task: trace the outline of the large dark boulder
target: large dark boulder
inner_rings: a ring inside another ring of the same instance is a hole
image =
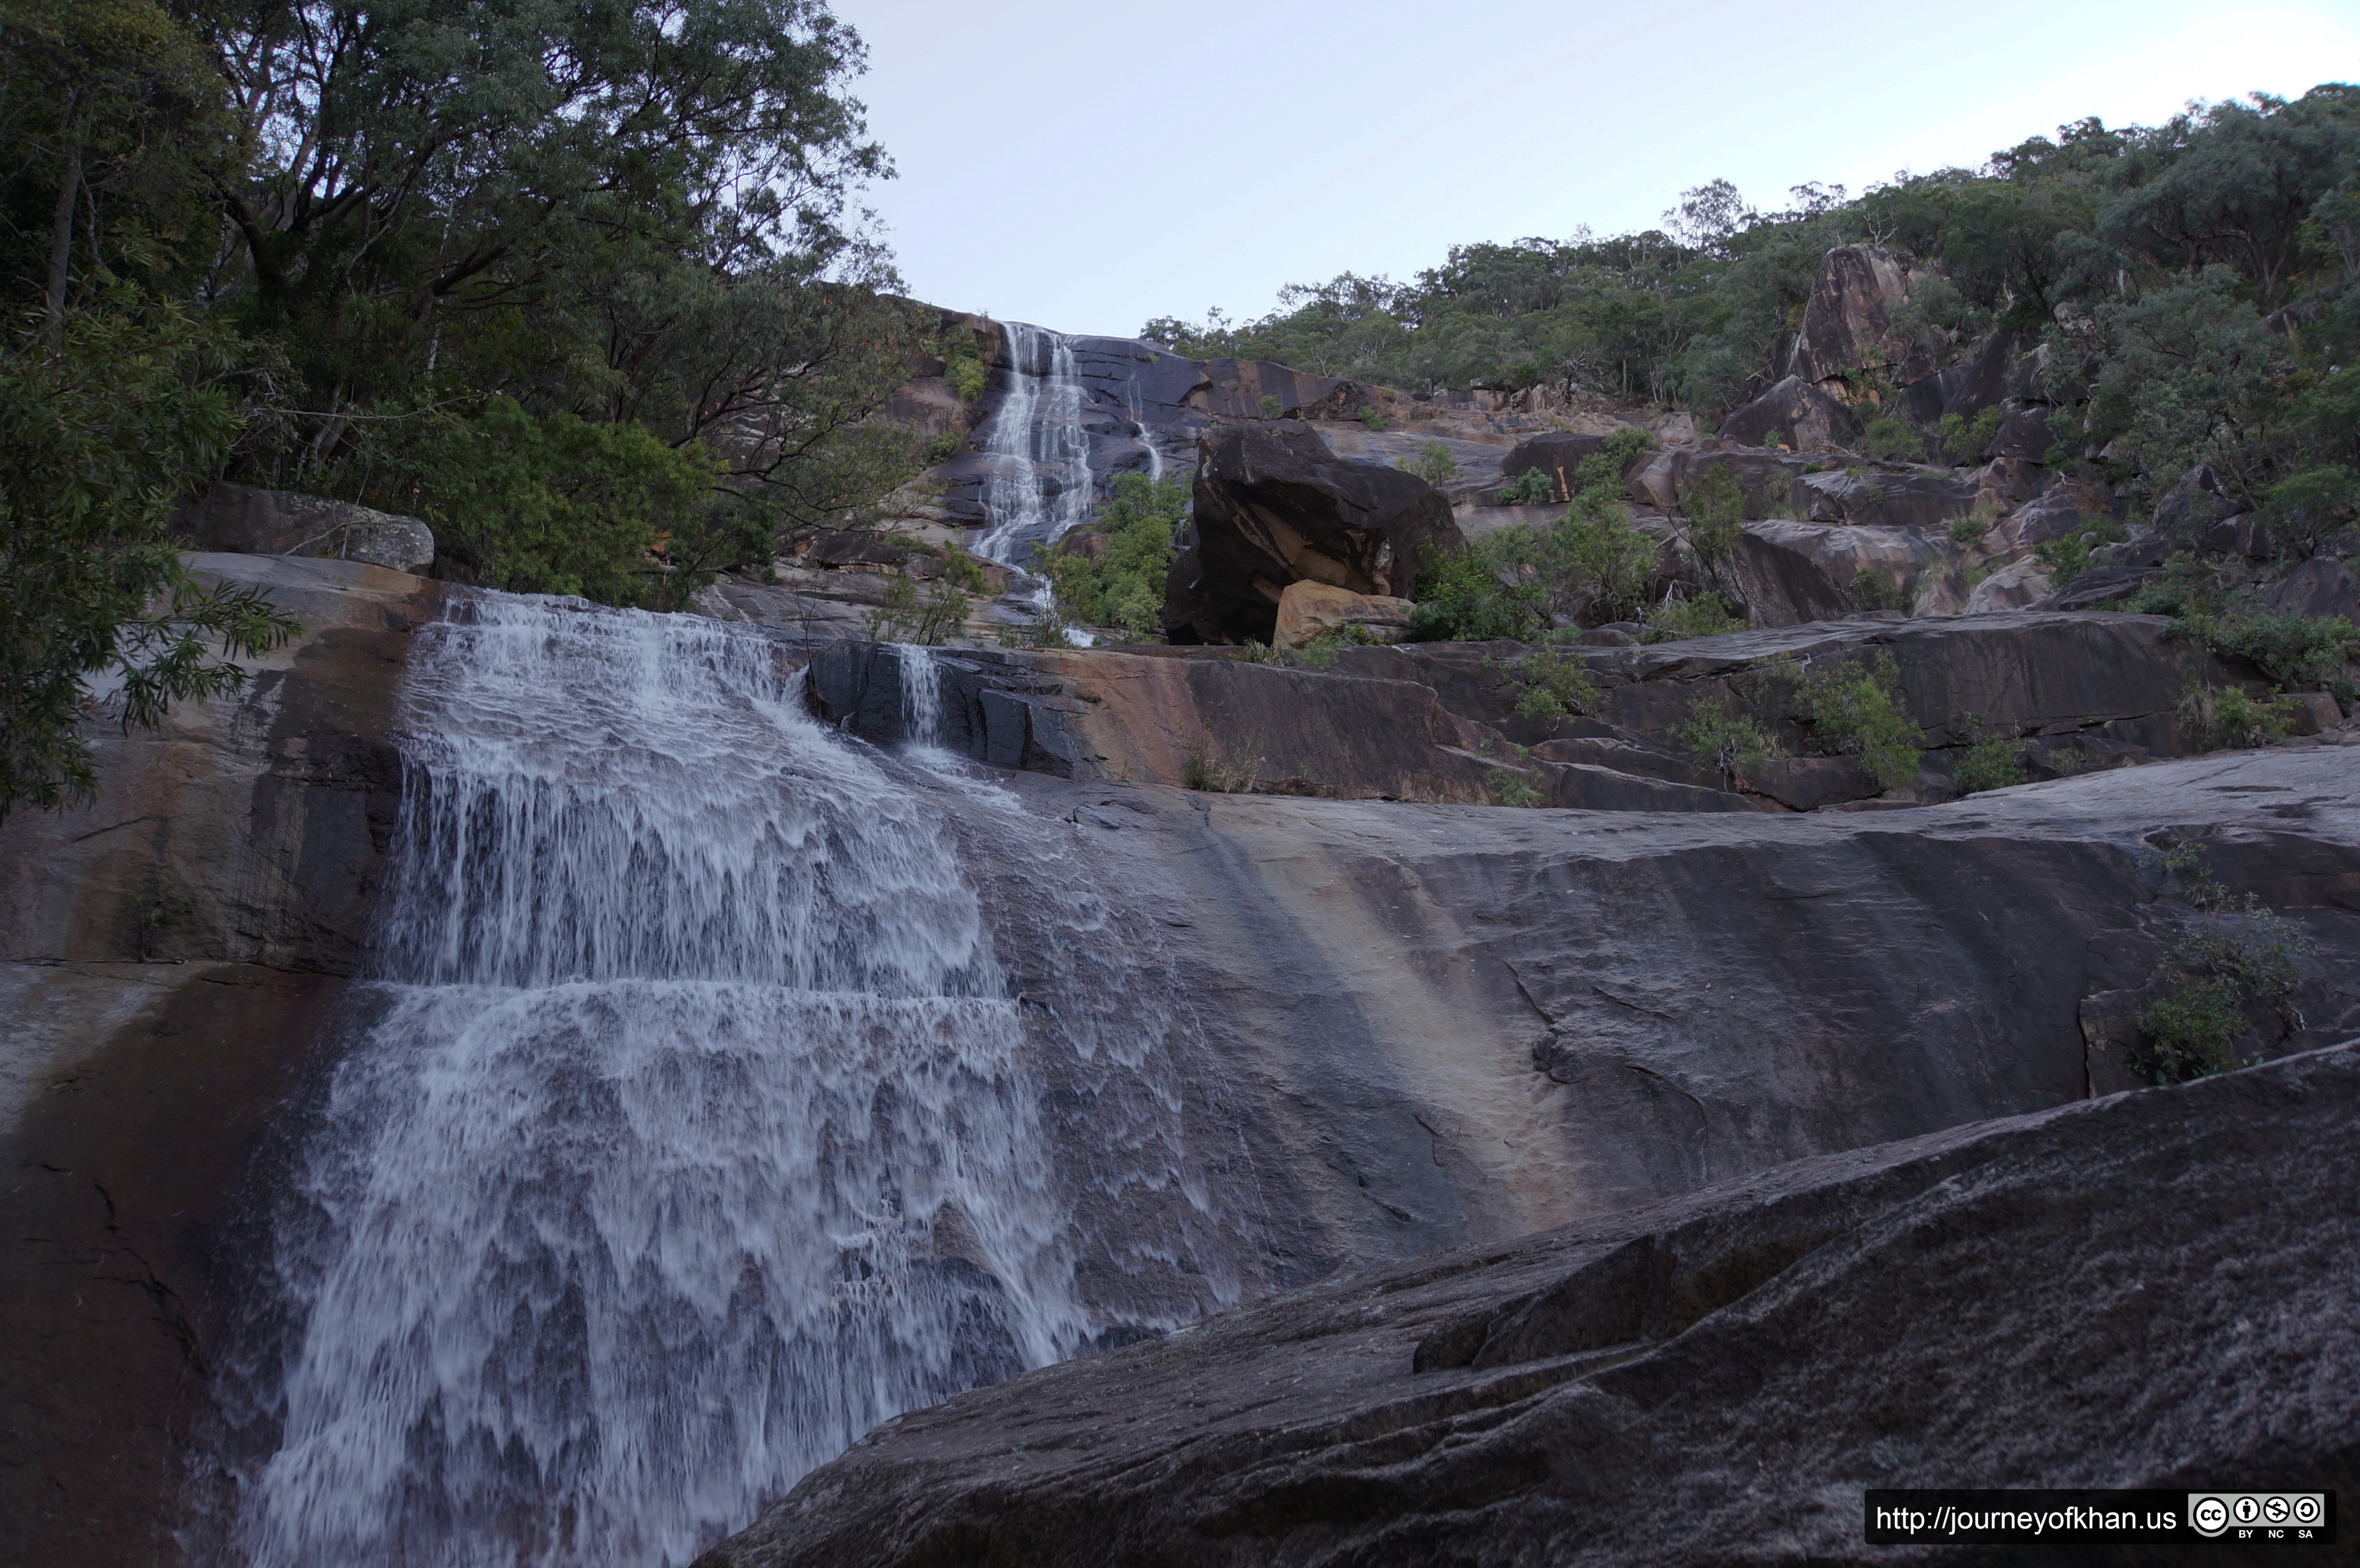
[[[1223,425],[1204,437],[1195,486],[1194,540],[1175,562],[1169,580],[1165,626],[1174,640],[1220,643],[1272,639],[1280,596],[1289,583],[1308,579],[1365,594],[1410,597],[1416,574],[1428,556],[1453,553],[1465,546],[1448,499],[1424,480],[1398,469],[1338,459],[1312,428],[1297,420]]]
[[[2177,1088],[2135,1092],[1786,1166],[1630,1214],[1336,1279],[1158,1341],[1043,1370],[888,1422],[701,1561],[701,1568],[868,1568],[956,1562],[974,1565],[1530,1564],[2131,1562],[2079,1548],[1866,1547],[1863,1495],[1871,1487],[2352,1487],[2360,1478],[2360,1045],[2345,1044]]]
[[[1998,330],[1990,334],[1972,356],[1903,388],[1906,410],[1914,421],[1931,430],[1949,413],[1968,419],[2005,401],[2020,338],[2011,331]]]
[[[1718,433],[1722,440],[1751,447],[1765,446],[1774,435],[1797,450],[1821,451],[1856,444],[1862,429],[1852,409],[1825,391],[1798,376],[1789,376],[1721,421]]]

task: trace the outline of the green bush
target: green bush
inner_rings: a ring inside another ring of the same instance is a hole
[[[1717,578],[1720,563],[1732,556],[1742,532],[1744,497],[1735,476],[1725,464],[1706,467],[1683,486],[1677,502],[1688,522],[1688,538],[1701,565]]]
[[[1528,470],[1503,482],[1499,492],[1502,505],[1517,506],[1544,504],[1551,499],[1556,488],[1554,475],[1540,467]]]
[[[2048,570],[2051,582],[2060,587],[2087,570],[2092,550],[2102,545],[2120,542],[2128,536],[2123,523],[2112,517],[2102,517],[2079,529],[2036,546],[2034,555]]]
[[[1970,466],[1979,463],[1996,434],[2003,419],[2001,409],[1995,406],[1984,409],[1971,421],[1957,414],[1946,414],[1939,422],[1939,443],[1954,464]]]
[[[943,580],[972,594],[980,595],[987,591],[988,582],[980,563],[958,544],[950,542],[943,551],[944,569]]]
[[[1275,420],[1282,418],[1284,411],[1283,402],[1275,394],[1266,394],[1260,396],[1258,406],[1261,418],[1265,420]]]
[[[1491,793],[1496,805],[1508,808],[1535,809],[1542,806],[1546,800],[1540,789],[1521,775],[1505,768],[1495,768],[1486,775],[1486,785]]]
[[[1901,610],[1905,605],[1902,588],[1897,583],[1874,568],[1863,567],[1856,572],[1852,584],[1852,593],[1862,610]]]
[[[1600,694],[1587,678],[1585,664],[1578,658],[1552,647],[1508,661],[1504,668],[1520,689],[1515,711],[1524,717],[1543,722],[1554,722],[1570,713],[1594,713]]]
[[[1784,754],[1775,738],[1754,717],[1743,712],[1731,696],[1700,697],[1692,703],[1688,721],[1677,734],[1680,744],[1699,759],[1716,767],[1731,785],[1743,788],[1746,775]]]
[[[718,473],[698,442],[675,450],[638,422],[591,422],[565,411],[536,417],[512,398],[495,397],[472,418],[452,420],[427,436],[415,461],[415,503],[448,554],[466,564],[476,582],[513,592],[576,595],[612,604],[674,607],[691,585],[669,583],[660,562],[676,535],[691,541],[705,530]]]
[[[938,581],[922,597],[917,580],[899,573],[889,579],[881,605],[864,616],[871,641],[940,647],[962,628],[970,601],[966,593],[947,581]]]
[[[1872,661],[1851,662],[1815,671],[1798,688],[1798,705],[1812,731],[1813,742],[1827,752],[1858,756],[1866,770],[1887,790],[1902,788],[1915,778],[1922,755],[1922,734],[1909,716],[1899,687],[1897,667],[1890,654],[1883,654]]]
[[[2232,905],[2216,881],[2203,874],[2190,899],[2199,911],[2159,967],[2155,982],[2169,988],[2147,1005],[2138,1019],[2142,1048],[2128,1060],[2131,1069],[2158,1084],[2183,1082],[2237,1067],[2232,1047],[2247,1030],[2245,1009],[2250,1003],[2278,1003],[2292,992],[2298,978],[2295,960],[2312,948],[2284,919],[2248,898],[2242,906]]]
[[[1542,640],[1578,612],[1634,615],[1643,609],[1658,550],[1655,542],[1629,526],[1620,500],[1622,469],[1649,442],[1645,432],[1628,429],[1611,440],[1606,451],[1584,459],[1574,474],[1574,500],[1563,518],[1543,529],[1519,525],[1493,531],[1454,557],[1428,561],[1418,581],[1412,634],[1416,640]]]
[[[1379,408],[1371,405],[1363,407],[1360,411],[1359,418],[1367,428],[1374,431],[1382,431],[1389,428],[1389,421]]]
[[[1113,495],[1095,523],[1107,538],[1106,549],[1097,559],[1041,552],[1035,569],[1051,579],[1058,604],[1077,624],[1120,629],[1138,638],[1152,635],[1159,623],[1176,535],[1186,517],[1191,484],[1185,475],[1153,481],[1142,474],[1127,474],[1116,477]]]
[[[2199,613],[2182,615],[2170,629],[2172,635],[2194,637],[2217,654],[2239,656],[2250,661],[2279,686],[2300,685],[2330,688],[2347,679],[2353,663],[2360,662],[2360,626],[2339,616],[2306,616],[2295,613],[2250,610],[2218,615]]]
[[[983,397],[988,386],[988,372],[971,333],[961,332],[946,350],[944,377],[963,403],[972,403]]]
[[[1978,735],[1959,761],[1954,777],[1957,787],[1961,796],[2023,784],[2028,779],[2017,742],[1995,732]],[[1972,735],[1982,727],[1972,712],[1963,717],[1959,733]]]
[[[1430,485],[1437,486],[1460,476],[1461,470],[1447,443],[1437,439],[1422,443],[1416,460],[1409,469]]]
[[[1705,593],[1692,599],[1676,600],[1650,610],[1642,635],[1642,642],[1652,643],[1721,635],[1749,629],[1750,622],[1735,614],[1717,593]]]
[[[2285,736],[2293,725],[2286,700],[2257,700],[2238,686],[2218,687],[2197,682],[2190,686],[2176,711],[2182,726],[2202,750],[2265,746]]]
[[[946,432],[932,439],[926,445],[922,454],[923,464],[933,466],[948,461],[958,453],[963,440],[957,432]]]
[[[2306,468],[2267,488],[2259,515],[2280,554],[2307,556],[2315,550],[2322,539],[2349,522],[2360,505],[2360,476],[2350,467],[2337,463]]]
[[[1947,531],[1952,541],[1961,544],[1971,544],[1984,537],[1997,520],[1997,512],[1991,503],[1979,499],[1968,513],[1951,520]]]
[[[259,591],[202,585],[191,577],[166,528],[170,504],[199,478],[219,470],[240,422],[218,376],[234,346],[212,329],[169,309],[126,299],[117,310],[61,314],[51,351],[27,343],[0,354],[0,816],[22,800],[45,809],[94,799],[97,779],[82,730],[91,678],[105,673],[117,686],[106,707],[126,730],[158,724],[172,702],[236,691],[246,676],[229,658],[260,656],[298,632]]]
[[[1889,415],[1870,419],[1864,427],[1862,449],[1872,460],[1921,462],[1925,455],[1924,441],[1905,419]]]

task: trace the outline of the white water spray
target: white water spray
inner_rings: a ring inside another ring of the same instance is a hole
[[[1089,518],[1095,503],[1088,434],[1084,427],[1085,393],[1068,338],[1022,323],[1002,323],[1011,365],[1008,390],[996,411],[985,441],[985,452],[997,460],[981,496],[989,521],[975,552],[1000,564],[1029,568],[1033,545],[1049,546],[1067,529]]]
[[[1076,1351],[1087,1335],[1019,1016],[939,816],[869,754],[806,718],[770,643],[719,623],[494,597],[421,634],[406,691],[408,772],[382,981],[306,1145],[274,1262],[290,1327],[282,1348],[276,1451],[246,1474],[234,1549],[257,1565],[679,1565],[887,1415]]]

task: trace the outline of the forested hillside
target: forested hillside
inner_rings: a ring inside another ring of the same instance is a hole
[[[1683,405],[1714,419],[1749,401],[1779,376],[1823,256],[1841,245],[1870,245],[1909,257],[1922,269],[1892,334],[1937,364],[1999,328],[2044,343],[2051,375],[2081,402],[2083,444],[2114,479],[2158,492],[2197,462],[2212,462],[2249,496],[2348,513],[2360,452],[2360,88],[2329,83],[2290,102],[2266,97],[2194,108],[2156,127],[2110,128],[2090,118],[1994,155],[1983,168],[1901,176],[1856,197],[1841,187],[1800,186],[1784,209],[1757,212],[1724,180],[1690,190],[1656,231],[1455,245],[1446,263],[1404,283],[1351,274],[1284,291],[1281,309],[1258,321],[1150,321],[1143,335],[1186,354],[1255,357],[1417,391],[1559,383],[1621,401]],[[1906,353],[1851,388],[1860,404],[1885,405],[1904,374]]]
[[[169,509],[200,482],[222,478],[350,500],[429,520],[440,543],[439,574],[509,589],[583,593],[609,603],[672,605],[716,570],[767,561],[779,530],[843,515],[914,473],[917,452],[901,427],[869,418],[912,373],[935,313],[897,299],[889,258],[858,231],[853,192],[888,169],[847,88],[864,62],[858,39],[813,0],[689,0],[670,5],[320,1],[4,0],[0,16],[0,278],[7,337],[0,365],[0,478],[9,538],[0,559],[0,648],[6,661],[0,798],[49,801],[89,787],[72,725],[83,674],[113,665],[134,678],[128,718],[229,680],[213,633],[247,650],[285,634],[257,601],[196,589],[165,544]]]

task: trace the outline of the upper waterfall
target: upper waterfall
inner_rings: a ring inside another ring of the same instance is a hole
[[[1008,566],[1028,567],[1034,548],[1050,546],[1068,529],[1089,520],[1117,471],[1136,470],[1161,478],[1167,463],[1146,419],[1147,397],[1140,383],[1139,359],[1152,365],[1172,357],[1109,340],[1080,339],[1017,321],[1001,323],[1007,360],[1000,394],[983,433],[983,450],[989,466],[979,491],[984,529],[974,547],[977,554]],[[1109,383],[1104,364],[1109,344],[1142,349],[1136,359],[1124,355],[1129,374]],[[1092,365],[1085,365],[1076,343],[1093,346]]]

